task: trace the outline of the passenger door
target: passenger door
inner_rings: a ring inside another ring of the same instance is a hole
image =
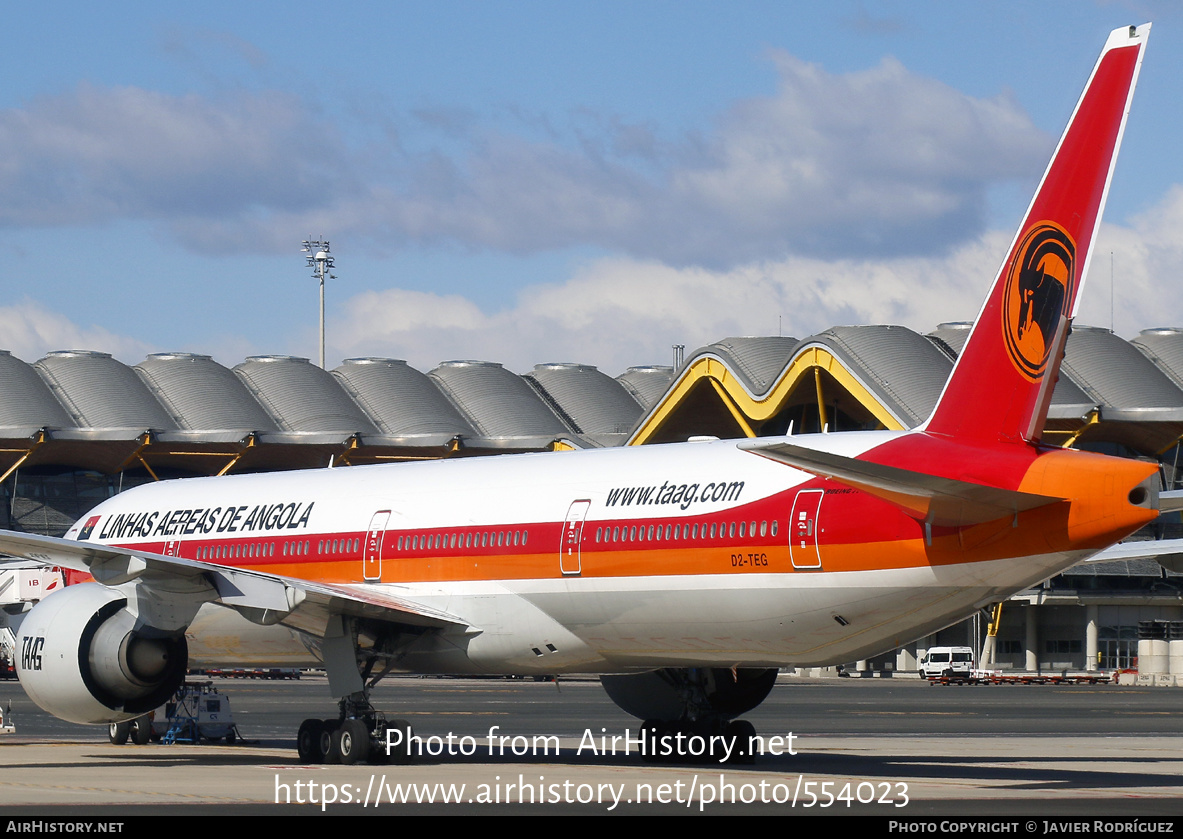
[[[366,536],[363,554],[363,579],[367,581],[377,581],[381,579],[382,565],[382,548],[385,530],[392,511],[384,510],[373,514]]]
[[[819,526],[818,522],[820,506],[825,491],[819,489],[805,489],[797,493],[793,506],[789,524],[789,535],[791,559],[795,569],[821,569],[821,562],[818,541]]]
[[[582,534],[587,512],[590,506],[590,500],[576,500],[571,504],[566,517],[562,533],[560,549],[560,569],[562,574],[566,576],[576,576],[581,574],[581,548]]]

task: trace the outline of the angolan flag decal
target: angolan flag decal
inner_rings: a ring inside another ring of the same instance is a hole
[[[97,515],[89,518],[86,522],[79,534],[78,539],[81,540],[88,540],[93,530],[97,525],[101,517],[102,516]]]

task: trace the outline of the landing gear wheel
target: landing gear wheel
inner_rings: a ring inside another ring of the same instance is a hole
[[[356,719],[347,719],[333,734],[333,738],[335,749],[341,764],[352,765],[366,760],[369,752],[370,743],[369,732],[364,721]]]
[[[227,745],[233,745],[237,739],[237,735],[235,729],[231,728],[226,735],[225,738]]]
[[[395,719],[388,724],[385,741],[390,744],[388,750],[384,742],[382,750],[388,752],[388,762],[395,765],[410,765],[413,761],[413,755],[411,739],[414,735],[409,721],[401,719]]]
[[[372,706],[365,694],[353,694],[338,700],[340,716],[334,719],[319,720],[307,719],[301,725],[297,739],[297,748],[302,761],[309,763],[354,765],[361,762],[407,764],[412,763],[414,734],[409,722],[405,720],[387,721],[386,717]]]
[[[112,722],[109,726],[109,740],[114,745],[125,745],[129,739],[131,727],[129,722]]]
[[[145,716],[134,719],[130,723],[130,737],[132,742],[136,745],[144,745],[150,742],[152,731],[152,724],[149,717]]]
[[[337,750],[337,739],[335,734],[340,725],[340,720],[331,719],[322,721],[319,738],[319,747],[323,756],[321,763],[332,765],[340,764],[340,756]]]
[[[756,735],[756,731],[753,725],[745,720],[734,720],[727,724],[724,735],[731,739],[731,745],[732,749],[729,763],[734,764],[750,765],[755,763],[755,747],[751,745]]]
[[[305,719],[300,727],[297,739],[297,751],[301,762],[305,764],[321,764],[325,758],[325,753],[321,746],[321,737],[323,725],[322,721],[315,719]]]

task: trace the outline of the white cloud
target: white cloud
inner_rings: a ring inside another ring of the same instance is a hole
[[[792,258],[750,263],[728,270],[670,266],[656,261],[614,257],[588,263],[564,281],[525,288],[504,310],[487,313],[467,297],[397,289],[359,294],[346,302],[345,316],[329,323],[330,358],[364,355],[401,357],[424,371],[447,359],[474,358],[498,361],[521,373],[544,361],[577,361],[594,364],[614,375],[635,364],[669,363],[671,343],[686,344],[689,350],[731,335],[776,335],[779,316],[784,334],[800,338],[840,324],[894,323],[926,333],[942,321],[973,319],[1010,241],[1010,234],[994,230],[943,255],[869,259]],[[1106,327],[1110,321],[1109,254],[1113,252],[1117,333],[1129,338],[1146,327],[1183,324],[1183,202],[1183,186],[1173,186],[1156,206],[1125,225],[1103,225],[1077,321]],[[0,308],[0,346],[30,363],[54,349],[99,349],[134,364],[157,347],[95,326],[81,326],[29,299]],[[250,353],[278,351],[277,347],[258,347],[245,339],[224,336],[192,351],[214,352],[221,362],[232,366]]]
[[[799,257],[752,263],[728,270],[674,267],[651,260],[609,258],[590,263],[564,282],[525,288],[508,309],[485,315],[467,298],[394,291],[354,298],[347,318],[330,326],[330,336],[337,354],[398,356],[425,370],[445,359],[463,357],[499,361],[521,373],[544,361],[576,361],[594,364],[614,375],[635,364],[669,363],[671,343],[693,348],[733,335],[776,335],[780,315],[784,334],[802,338],[838,324],[895,323],[924,333],[949,320],[973,320],[998,269],[1012,235],[994,230],[941,255],[833,260]],[[1142,328],[1183,324],[1183,210],[1183,187],[1175,186],[1154,209],[1124,225],[1105,225],[1099,238],[1078,321],[1098,325],[1109,325],[1109,251],[1114,251],[1116,331],[1129,338]]]
[[[1108,327],[1112,320],[1116,333],[1129,337],[1142,329],[1160,326],[1183,326],[1183,213],[1183,186],[1177,184],[1169,187],[1161,200],[1147,211],[1131,219],[1128,225],[1103,224],[1098,238],[1078,319],[1082,323]]]
[[[88,85],[0,112],[0,186],[5,196],[0,226],[99,224],[111,219],[151,219],[192,247],[233,252],[286,250],[294,233],[321,232],[382,248],[408,243],[449,243],[521,254],[588,245],[635,259],[719,269],[797,255],[931,254],[945,251],[981,232],[986,190],[1001,180],[1037,175],[1051,142],[1008,97],[978,99],[911,72],[892,59],[863,72],[836,75],[780,52],[773,56],[781,81],[774,95],[738,101],[700,135],[660,140],[660,128],[625,124],[611,115],[576,114],[543,140],[524,117],[516,134],[470,125],[425,153],[411,153],[397,142],[381,147],[346,139],[369,135],[361,124],[330,128],[311,103],[291,94],[238,92],[215,98]],[[426,130],[421,116],[381,115],[404,132]]]
[[[1037,175],[1052,144],[1010,97],[977,99],[910,72],[893,59],[862,72],[835,76],[781,52],[774,56],[781,80],[776,95],[741,101],[719,117],[710,133],[662,145],[651,139],[639,154],[637,137],[651,136],[647,129],[606,121],[604,138],[583,137],[573,147],[503,135],[487,136],[463,158],[434,158],[407,187],[374,196],[376,224],[388,224],[393,235],[424,239],[441,238],[519,253],[589,243],[639,259],[657,259],[671,264],[725,267],[796,253],[813,255],[935,253],[981,232],[987,187],[1001,180]]]
[[[1050,139],[1034,128],[1017,104],[1007,97],[975,99],[933,80],[912,74],[891,58],[871,70],[836,76],[784,53],[776,53],[780,84],[776,96],[739,103],[726,115],[704,161],[674,172],[675,201],[710,215],[711,225],[698,225],[698,250],[749,258],[784,252],[820,255],[934,253],[974,236],[982,230],[986,186],[993,181],[1036,173],[1050,149]]]
[[[331,131],[316,123],[297,99],[284,93],[236,94],[217,101],[195,95],[175,96],[137,88],[104,88],[83,84],[68,94],[39,97],[23,108],[0,111],[0,146],[6,150],[0,165],[0,187],[6,199],[0,209],[0,223],[9,226],[46,226],[101,223],[113,219],[153,219],[183,224],[194,218],[245,218],[277,208],[313,210],[332,187],[339,192],[349,187],[340,149]]]
[[[653,261],[616,258],[592,262],[564,283],[524,288],[511,308],[491,314],[481,313],[470,300],[453,295],[447,297],[396,290],[353,298],[346,319],[330,325],[329,335],[335,354],[397,356],[425,370],[448,358],[469,357],[499,361],[520,372],[544,361],[577,361],[595,364],[613,375],[634,364],[668,363],[671,344],[681,343],[693,348],[730,335],[777,334],[779,315],[786,335],[803,337],[833,325],[849,323],[898,323],[927,331],[943,320],[973,318],[1008,241],[1004,235],[990,234],[947,255],[879,260],[827,260],[800,258],[750,264],[726,271],[673,267]]]
[[[155,350],[146,343],[133,338],[112,333],[100,327],[80,327],[64,316],[46,309],[38,302],[26,299],[14,305],[0,307],[0,348],[9,350],[14,356],[31,363],[43,357],[49,351],[69,349],[83,349],[107,352],[128,363],[138,363],[148,353]]]

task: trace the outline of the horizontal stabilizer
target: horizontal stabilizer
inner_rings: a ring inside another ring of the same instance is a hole
[[[1165,539],[1161,540],[1145,540],[1129,541],[1114,545],[1090,557],[1088,563],[1121,560],[1153,559],[1171,571],[1183,572],[1183,539]]]
[[[992,487],[869,462],[787,443],[751,441],[738,444],[739,448],[821,477],[830,478],[894,504],[915,518],[935,525],[956,527],[978,524],[1016,515],[1021,512],[1064,501],[1063,498]]]

